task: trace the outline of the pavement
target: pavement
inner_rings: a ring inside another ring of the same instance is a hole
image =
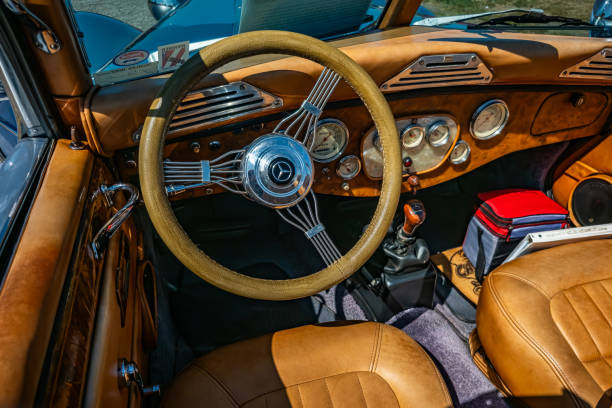
[[[108,16],[122,21],[144,31],[154,24],[156,21],[149,10],[147,0],[72,0],[73,8],[77,11],[83,11],[92,12]]]

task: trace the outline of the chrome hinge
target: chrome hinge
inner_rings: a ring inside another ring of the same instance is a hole
[[[115,193],[120,190],[125,191],[130,195],[126,204],[113,215],[96,234],[91,242],[90,246],[94,259],[99,260],[109,241],[116,231],[131,214],[137,203],[139,196],[138,189],[133,185],[126,183],[118,183],[111,186],[102,185],[93,194],[91,200],[92,202],[97,199],[100,195],[104,196],[107,204],[110,207],[114,206],[112,198]]]
[[[34,26],[33,39],[37,48],[48,54],[54,54],[60,51],[62,47],[60,40],[50,26],[26,7],[25,4],[17,0],[2,0],[7,8],[14,14],[19,15],[24,15],[31,21]]]

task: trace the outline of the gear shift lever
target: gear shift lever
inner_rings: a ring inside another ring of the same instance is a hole
[[[389,258],[388,264],[384,267],[385,272],[394,274],[406,272],[415,267],[421,268],[428,263],[430,254],[427,245],[424,240],[418,239],[413,235],[416,230],[425,220],[426,216],[426,212],[424,204],[419,200],[414,199],[407,202],[403,207],[404,219],[402,226],[398,229],[395,237],[386,241],[383,245],[384,251]]]
[[[425,221],[426,215],[424,204],[419,200],[414,199],[407,202],[403,207],[404,217],[404,221],[402,227],[398,231],[398,238],[404,240],[414,238],[413,235],[417,228]]]

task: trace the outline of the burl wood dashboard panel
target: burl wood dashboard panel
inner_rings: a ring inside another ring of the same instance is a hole
[[[404,27],[333,41],[329,44],[339,48],[362,66],[380,86],[422,55],[476,53],[493,74],[491,83],[479,87],[485,93],[489,86],[502,85],[604,85],[601,80],[589,78],[574,79],[560,77],[561,73],[569,67],[597,53],[609,45],[606,39],[495,32],[480,33],[419,27]],[[132,136],[142,124],[153,98],[166,81],[167,76],[159,76],[105,87],[95,91],[91,100],[92,127],[100,147],[98,152],[111,156],[115,151],[135,146]],[[300,58],[263,55],[247,58],[229,63],[216,73],[205,78],[195,89],[218,85],[230,82],[243,81],[283,99],[283,105],[265,114],[295,109],[308,94],[321,70],[321,65]],[[355,97],[349,86],[339,86],[331,97],[331,101],[351,100]],[[219,126],[215,124],[180,133],[173,133],[172,138],[180,137],[191,132]],[[265,116],[263,114],[255,114],[249,118]],[[428,109],[433,110],[436,106],[430,105]]]
[[[592,136],[601,132],[610,113],[610,95],[604,80],[593,78],[568,78],[559,76],[567,68],[596,54],[609,45],[605,39],[496,32],[473,32],[417,27],[403,27],[330,42],[361,65],[379,86],[421,56],[441,54],[476,53],[494,76],[488,84],[470,86],[421,89],[401,93],[389,92],[385,94],[396,117],[436,114],[448,115],[457,119],[461,139],[470,145],[472,153],[470,161],[458,166],[445,162],[433,170],[420,175],[422,189],[461,175],[511,152],[576,138]],[[243,81],[282,99],[282,106],[221,123],[206,124],[172,133],[168,138],[166,157],[175,160],[199,160],[213,158],[227,150],[242,147],[261,135],[271,131],[280,118],[299,106],[308,94],[321,70],[321,65],[299,58],[274,55],[251,57],[233,62],[202,80],[196,89]],[[106,87],[95,91],[91,100],[91,127],[99,153],[110,156],[120,151],[116,158],[123,177],[137,175],[136,149],[138,129],[144,121],[149,105],[168,76],[159,76]],[[349,127],[350,141],[343,156],[350,154],[361,156],[360,148],[363,136],[373,126],[370,117],[348,84],[341,83],[334,92],[322,117],[332,117],[342,121]],[[477,141],[469,135],[469,122],[476,108],[486,101],[495,98],[503,99],[510,107],[510,119],[502,135],[488,141]],[[342,181],[336,174],[336,161],[325,165],[317,164],[315,190],[322,193],[357,196],[373,196],[379,193],[379,182],[366,177],[363,172],[349,182],[349,190],[340,189]],[[584,95],[584,103],[577,107],[571,102],[577,93]],[[221,148],[215,152],[208,150],[208,143],[214,140],[220,142]],[[195,140],[202,148],[196,154],[190,146]],[[205,192],[199,191],[182,193],[180,198]],[[208,194],[217,193],[217,187],[210,187]]]
[[[434,170],[420,174],[420,189],[452,179],[512,152],[572,139],[591,136],[600,133],[606,122],[612,108],[609,101],[612,94],[597,90],[584,91],[536,90],[528,91],[503,88],[489,88],[485,91],[480,89],[458,93],[439,92],[436,96],[424,91],[393,95],[388,99],[395,118],[433,114],[446,114],[455,118],[459,128],[459,139],[469,144],[472,153],[469,160],[461,165],[454,165],[446,160]],[[266,121],[257,121],[228,128],[211,130],[169,141],[165,151],[165,159],[189,161],[212,159],[227,151],[243,147],[259,136],[271,132],[280,118]],[[369,179],[362,170],[354,179],[348,181],[349,191],[340,188],[344,180],[335,174],[339,159],[329,163],[315,163],[316,168],[314,190],[319,193],[361,197],[379,195],[380,181]],[[350,102],[338,102],[329,105],[322,116],[339,119],[349,128],[349,142],[341,157],[351,154],[361,157],[361,140],[374,125],[364,106],[357,100]],[[493,139],[485,141],[474,140],[469,131],[469,122],[475,110],[483,103],[492,99],[503,99],[507,104],[511,114],[503,132]],[[134,166],[137,155],[136,148],[124,152],[118,156],[119,165],[125,177],[137,176],[137,169],[128,167],[126,163]],[[224,191],[214,186],[207,189],[192,190],[179,194],[176,198],[185,198]],[[551,129],[536,135],[532,134],[532,128],[537,124],[536,129]],[[555,109],[542,116],[549,108],[550,101],[554,101]],[[574,102],[581,95],[584,103],[575,107]],[[221,146],[213,151],[209,145],[214,141]],[[200,145],[199,152],[195,152],[192,145],[195,141]],[[404,181],[404,190],[408,191],[410,186]]]

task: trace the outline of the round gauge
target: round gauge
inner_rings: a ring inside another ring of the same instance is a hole
[[[450,137],[450,130],[448,125],[443,121],[439,121],[434,123],[428,128],[427,132],[427,136],[429,144],[433,147],[439,147],[445,145],[449,141]]]
[[[420,126],[416,125],[409,125],[402,131],[401,136],[402,147],[405,149],[411,149],[416,147],[420,145],[424,138],[425,132],[424,128]]]
[[[354,178],[361,170],[361,161],[357,156],[353,155],[349,155],[344,157],[339,161],[338,166],[336,171],[339,176],[346,180]]]
[[[485,102],[473,114],[470,125],[470,132],[475,139],[482,140],[490,139],[500,134],[507,122],[509,117],[509,111],[505,102],[498,99]]]
[[[348,129],[344,123],[335,119],[325,119],[318,122],[315,132],[314,140],[311,152],[313,159],[318,162],[326,163],[336,159],[343,153],[348,141]]]
[[[470,155],[471,150],[468,144],[464,141],[460,140],[455,145],[449,157],[449,161],[453,164],[461,164],[467,161]]]

